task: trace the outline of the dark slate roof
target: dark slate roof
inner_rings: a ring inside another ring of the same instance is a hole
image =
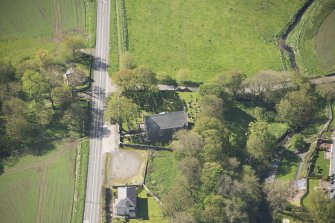
[[[136,207],[137,192],[135,187],[118,187],[118,196],[116,202],[116,207],[120,208],[121,207],[128,207],[132,206]]]
[[[151,116],[147,116],[146,119],[150,119],[156,123],[160,128],[161,129],[167,129],[180,128],[188,125],[187,117],[187,113],[183,111],[180,111],[176,112],[172,112],[157,114]]]

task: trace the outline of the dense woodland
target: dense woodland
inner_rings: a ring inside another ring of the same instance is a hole
[[[278,181],[264,184],[264,179],[272,168],[273,161],[280,148],[275,146],[278,140],[268,129],[268,124],[273,121],[287,123],[290,127],[291,131],[299,133],[309,123],[316,111],[323,107],[335,97],[334,84],[323,84],[317,87],[311,84],[309,80],[300,75],[283,72],[263,71],[247,80],[244,74],[237,72],[218,74],[216,78],[200,86],[200,112],[191,130],[182,130],[176,133],[170,146],[174,151],[174,156],[177,161],[180,173],[170,191],[162,196],[164,214],[176,223],[211,222],[262,222],[279,221],[278,214],[292,208],[287,201],[290,191],[289,186]],[[162,81],[149,69],[143,66],[135,66],[128,54],[122,69],[113,75],[114,82],[120,87],[121,91],[110,97],[107,108],[106,118],[114,123],[127,124],[130,130],[132,121],[138,117],[141,113],[167,111],[161,110],[164,100],[159,100],[161,96],[156,84]],[[312,213],[299,208],[295,213],[304,221],[331,222],[334,217],[335,204],[327,198],[325,193],[321,192],[320,196],[313,198],[314,206]],[[239,120],[232,118],[232,114],[238,111],[236,104],[242,101],[246,101],[252,105],[259,105],[263,108],[259,113],[259,117],[243,129],[239,128]],[[304,138],[299,134],[295,134],[291,142],[292,146],[298,149],[305,149]],[[179,110],[178,106],[170,106],[170,110]]]
[[[69,66],[85,67],[77,69],[83,73],[85,68],[87,71],[89,61],[88,56],[79,52],[80,49],[85,47],[85,40],[78,35],[70,34],[63,41],[59,46],[59,51],[51,53],[41,49],[37,51],[34,57],[24,57],[15,65],[8,61],[0,61],[0,133],[0,154],[1,160],[9,155],[20,154],[27,152],[32,152],[38,154],[43,154],[43,148],[34,145],[50,143],[51,140],[67,136],[72,136],[76,137],[81,135],[83,130],[83,121],[87,119],[87,102],[79,99],[76,95],[76,91],[75,87],[66,85],[63,76]]]

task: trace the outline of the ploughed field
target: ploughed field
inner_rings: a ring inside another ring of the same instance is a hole
[[[236,70],[244,72],[250,76],[261,70],[282,70],[283,66],[276,40],[276,36],[282,32],[296,12],[304,4],[305,0],[284,0],[280,1],[274,0],[223,0],[219,1],[213,0],[204,1],[198,0],[191,0],[187,1],[181,0],[150,0],[136,1],[126,1],[126,9],[129,39],[129,51],[135,56],[137,64],[145,64],[157,71],[165,71],[172,76],[176,75],[180,69],[188,70],[188,79],[195,81],[206,81],[218,73]]]

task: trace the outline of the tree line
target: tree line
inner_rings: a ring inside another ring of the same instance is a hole
[[[70,64],[81,64],[85,65],[87,58],[78,51],[85,46],[85,41],[83,37],[74,34],[65,37],[58,52],[49,52],[43,49],[38,49],[33,57],[24,57],[20,59],[18,63],[14,64],[9,61],[0,61],[0,150],[0,154],[2,159],[14,151],[19,152],[26,151],[30,146],[43,141],[49,141],[55,138],[70,135],[76,136],[83,131],[83,120],[87,120],[87,102],[82,102],[77,98],[73,87],[67,85],[64,81],[63,75]]]

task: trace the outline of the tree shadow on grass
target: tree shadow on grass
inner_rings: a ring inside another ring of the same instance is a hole
[[[148,205],[148,198],[145,198],[137,197],[137,217],[144,220],[149,220]]]
[[[244,147],[247,139],[247,135],[246,134],[248,130],[250,122],[255,121],[255,118],[251,116],[244,111],[239,108],[233,107],[231,107],[224,112],[224,119],[227,126],[230,131],[234,133],[238,136],[238,143],[240,147]]]
[[[282,154],[283,159],[282,160],[278,168],[278,172],[276,173],[280,176],[283,176],[289,174],[292,170],[292,166],[297,166],[298,164],[299,157],[293,152],[285,149]]]
[[[42,156],[51,151],[55,149],[55,146],[53,142],[47,141],[42,141],[44,142],[40,142],[30,147],[30,150],[33,155],[38,156]]]

